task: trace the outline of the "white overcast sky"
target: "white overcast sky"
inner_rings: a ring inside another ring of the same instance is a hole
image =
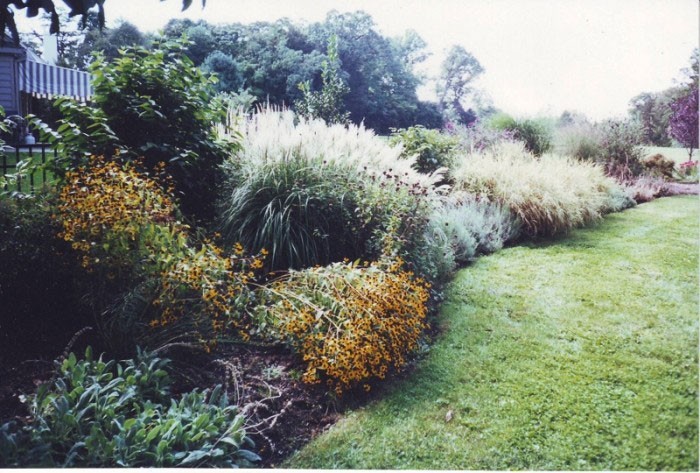
[[[380,32],[387,36],[397,36],[409,29],[417,31],[433,54],[423,67],[427,73],[436,75],[447,48],[454,44],[461,44],[480,61],[486,71],[477,83],[490,96],[497,107],[517,116],[557,115],[566,109],[579,111],[595,119],[624,115],[633,96],[645,91],[659,91],[674,85],[674,79],[680,78],[680,69],[688,66],[690,56],[699,39],[699,1],[693,0],[207,0],[205,8],[196,0],[187,11],[181,12],[182,0],[106,0],[105,5],[108,27],[121,19],[131,22],[143,31],[157,31],[171,18],[203,19],[211,23],[270,21],[285,17],[306,22],[322,21],[332,9],[342,12],[363,10],[372,16]],[[424,88],[420,94],[429,99],[429,93]]]

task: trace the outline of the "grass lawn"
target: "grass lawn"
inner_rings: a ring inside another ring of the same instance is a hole
[[[650,156],[658,153],[663,155],[667,158],[672,160],[678,164],[688,161],[688,153],[686,148],[658,147],[644,146],[644,156]],[[699,155],[697,149],[694,149],[693,154],[693,160],[697,160]]]
[[[451,285],[440,317],[444,332],[414,373],[389,388],[381,400],[350,413],[329,431],[292,457],[284,466],[295,468],[433,469],[698,470],[698,254],[700,203],[696,196],[664,198],[606,218],[601,225],[573,232],[567,238],[510,248],[490,256],[459,272]]]

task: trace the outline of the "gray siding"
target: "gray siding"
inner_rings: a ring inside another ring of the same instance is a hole
[[[5,110],[6,115],[15,114],[19,114],[17,79],[15,75],[14,57],[10,56],[0,55],[0,104]]]

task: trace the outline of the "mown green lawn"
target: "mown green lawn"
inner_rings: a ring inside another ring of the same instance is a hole
[[[296,468],[440,469],[698,470],[698,326],[699,322],[698,255],[700,202],[696,196],[664,198],[606,218],[602,225],[574,232],[564,239],[510,248],[482,259],[457,274],[440,315],[444,332],[415,372],[396,384],[378,401],[349,414],[334,427],[291,458],[284,466]]]
[[[672,160],[678,164],[688,161],[688,152],[686,148],[657,147],[647,146],[644,149],[644,156],[650,156],[658,153],[663,155],[667,158]],[[694,148],[693,155],[693,160],[698,160],[698,150]]]

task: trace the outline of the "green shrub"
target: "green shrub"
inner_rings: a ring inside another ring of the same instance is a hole
[[[604,165],[606,173],[621,180],[630,179],[640,174],[642,170],[641,160],[643,156],[642,139],[642,133],[639,125],[628,121],[607,120],[597,126],[599,137],[599,143],[600,149],[597,161]]]
[[[419,125],[405,129],[392,129],[390,143],[394,146],[401,145],[402,149],[401,158],[416,157],[414,168],[418,172],[429,174],[441,168],[452,168],[454,164],[455,151],[458,144],[457,140],[436,130],[429,130]]]
[[[604,176],[602,169],[591,163],[581,162],[553,155],[545,155],[537,159],[523,148],[513,144],[506,144],[485,153],[471,155],[462,160],[460,168],[455,172],[455,188],[505,205],[521,220],[523,232],[529,236],[554,235],[599,220],[609,200],[609,189],[616,184]]]
[[[658,153],[647,157],[642,160],[642,165],[645,171],[645,173],[652,177],[659,177],[667,179],[672,179],[674,175],[675,163],[673,160],[667,158],[661,154]]]
[[[12,361],[45,356],[52,357],[62,349],[74,333],[92,322],[90,314],[80,302],[85,280],[71,252],[70,244],[56,237],[61,227],[51,218],[56,209],[56,197],[51,194],[43,194],[30,198],[18,199],[0,198],[0,365],[6,365]]]
[[[229,244],[239,241],[252,251],[269,250],[268,269],[277,270],[306,267],[351,258],[374,259],[386,251],[389,240],[397,255],[409,254],[426,223],[432,196],[443,189],[435,189],[435,183],[443,177],[441,173],[426,177],[412,169],[413,159],[399,159],[400,150],[392,147],[368,130],[355,126],[327,125],[321,120],[300,120],[295,123],[294,114],[264,112],[243,123],[244,149],[225,163],[224,169],[228,182],[221,200],[222,234]]]
[[[552,149],[552,141],[550,132],[546,126],[542,123],[532,119],[515,119],[503,113],[492,118],[490,122],[490,126],[498,130],[511,132],[514,138],[518,140],[523,141],[527,150],[536,156],[540,156]]]
[[[174,179],[183,212],[198,219],[211,220],[218,181],[218,166],[235,146],[235,140],[221,141],[215,133],[212,125],[225,119],[225,107],[215,98],[214,80],[204,75],[184,54],[188,43],[184,40],[165,42],[156,41],[151,49],[132,47],[122,50],[116,59],[108,61],[103,57],[97,57],[90,66],[94,91],[91,104],[84,104],[68,99],[59,99],[58,104],[64,117],[55,133],[43,126],[46,136],[58,149],[59,155],[72,158],[64,165],[71,167],[76,158],[81,165],[85,157],[95,155],[130,160],[143,157],[147,167],[152,168],[159,163],[166,164],[166,170]]]
[[[630,187],[613,183],[607,188],[607,198],[602,210],[603,213],[619,212],[628,208],[633,207],[637,204],[634,198],[634,191]]]
[[[253,444],[244,431],[245,420],[236,407],[227,405],[227,397],[218,386],[210,393],[193,391],[182,395],[179,400],[170,398],[171,382],[165,369],[167,362],[148,354],[139,354],[138,359],[114,363],[92,358],[92,351],[87,349],[84,360],[77,360],[73,353],[62,363],[55,379],[49,384],[42,385],[29,401],[31,417],[24,425],[9,423],[0,427],[0,465],[15,467],[220,467],[249,466],[260,458],[244,448]]]

